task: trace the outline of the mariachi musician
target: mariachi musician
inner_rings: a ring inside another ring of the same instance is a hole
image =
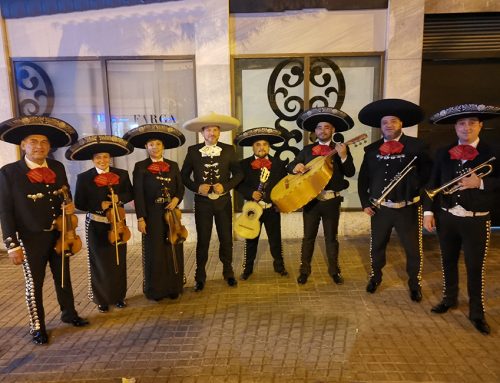
[[[240,121],[231,116],[212,113],[200,116],[184,123],[183,128],[192,132],[199,133],[203,136],[204,142],[189,147],[181,170],[182,178],[185,186],[195,193],[195,222],[197,234],[195,283],[194,291],[199,292],[203,290],[206,282],[206,265],[214,219],[220,244],[219,251],[219,258],[223,265],[223,276],[228,286],[233,287],[237,285],[232,264],[233,251],[232,208],[232,200],[230,192],[242,179],[243,175],[233,146],[219,142],[220,132],[233,130],[240,125]]]
[[[358,179],[358,192],[363,210],[371,219],[371,243],[370,250],[371,272],[366,291],[373,294],[382,281],[382,269],[386,263],[386,249],[393,228],[395,228],[405,251],[407,262],[408,284],[411,301],[420,302],[422,298],[421,285],[421,276],[423,261],[422,238],[422,208],[420,198],[420,191],[427,181],[430,174],[432,163],[428,153],[428,146],[421,140],[404,134],[402,129],[419,123],[423,118],[423,111],[418,105],[402,99],[386,99],[373,102],[365,106],[358,114],[359,121],[371,127],[381,129],[382,138],[365,147],[365,152]]]
[[[48,343],[42,292],[47,263],[49,263],[53,277],[57,299],[61,310],[61,320],[78,327],[87,325],[88,321],[78,316],[75,307],[70,275],[69,258],[65,259],[63,272],[62,255],[56,254],[55,247],[60,235],[55,229],[55,223],[62,212],[61,187],[68,187],[67,177],[63,164],[48,157],[50,149],[62,147],[72,144],[77,138],[77,132],[67,123],[59,119],[47,117],[30,116],[11,119],[0,123],[0,139],[13,144],[20,145],[25,154],[21,160],[5,165],[0,171],[0,219],[4,241],[7,248],[9,257],[14,264],[18,265],[22,264],[26,283],[26,298],[30,319],[30,331],[33,343],[38,344]],[[65,214],[71,214],[75,211],[73,203],[67,203],[65,207]]]
[[[184,188],[177,163],[163,157],[164,150],[182,146],[185,141],[184,135],[178,130],[171,126],[159,124],[146,124],[128,131],[123,137],[137,148],[146,149],[147,153],[147,158],[135,164],[133,175],[134,201],[138,223],[138,229],[142,234],[143,274],[144,272],[143,291],[147,299],[158,301],[165,298],[177,299],[182,292],[184,280],[184,259],[182,243],[173,244],[169,242],[169,226],[166,221],[166,210],[174,211],[182,200],[184,193]]]
[[[463,248],[467,277],[467,289],[469,297],[469,318],[477,330],[484,334],[489,334],[491,330],[485,318],[484,309],[484,295],[485,263],[488,250],[491,230],[490,210],[498,203],[498,191],[500,187],[500,151],[498,146],[494,146],[479,137],[484,120],[500,117],[500,107],[474,104],[466,104],[449,107],[430,117],[433,124],[454,124],[456,135],[458,140],[437,150],[433,169],[424,202],[424,227],[431,232],[437,231],[441,249],[444,295],[441,302],[432,308],[432,312],[442,314],[457,306],[459,289],[458,262],[460,252]]]
[[[306,146],[287,167],[288,172],[296,174],[307,172],[306,164],[318,156],[324,156],[330,154],[334,149],[338,152],[332,157],[333,175],[325,187],[317,197],[303,207],[303,217],[304,235],[302,243],[300,272],[297,282],[305,285],[311,272],[311,262],[316,238],[320,221],[323,222],[324,237],[328,264],[328,273],[336,284],[343,284],[344,280],[338,261],[339,255],[338,226],[342,199],[340,192],[348,187],[348,183],[343,177],[352,177],[355,173],[353,158],[347,146],[342,143],[332,142],[333,133],[346,131],[352,128],[354,124],[350,116],[339,110],[328,107],[319,107],[304,111],[298,118],[297,123],[301,129],[315,133],[318,142]]]
[[[94,135],[80,139],[66,151],[66,158],[70,160],[92,160],[93,167],[77,176],[74,204],[77,209],[87,212],[86,219],[86,232],[89,274],[88,298],[97,304],[98,311],[102,313],[108,312],[110,304],[120,308],[126,307],[125,299],[127,287],[127,279],[126,256],[127,251],[126,240],[130,237],[128,230],[124,224],[124,218],[118,212],[124,213],[123,205],[133,200],[133,191],[127,171],[110,166],[111,158],[130,154],[134,147],[120,137],[101,135]],[[113,239],[116,232],[118,243]]]
[[[251,156],[239,161],[244,175],[243,181],[235,189],[248,201],[255,201],[262,207],[263,212],[259,219],[259,226],[264,225],[268,236],[274,271],[282,276],[288,275],[284,264],[282,246],[280,213],[270,200],[270,191],[286,174],[285,163],[278,158],[269,155],[270,145],[284,142],[284,138],[278,129],[266,127],[260,127],[244,131],[235,138],[235,144],[244,147],[248,146],[252,147],[253,152]],[[245,240],[243,270],[240,278],[246,281],[253,272],[260,232],[257,237]],[[263,167],[267,170],[266,180],[262,183],[261,177]]]

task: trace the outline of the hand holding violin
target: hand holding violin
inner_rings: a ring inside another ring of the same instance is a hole
[[[69,202],[65,204],[65,214],[70,215],[75,213],[75,206],[73,202]]]
[[[175,209],[177,206],[179,202],[179,198],[178,197],[174,197],[170,200],[172,201],[166,205],[166,209],[171,210]]]

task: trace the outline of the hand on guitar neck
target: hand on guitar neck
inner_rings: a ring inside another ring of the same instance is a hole
[[[334,149],[326,156],[324,157],[333,157],[333,155],[337,153],[342,161],[345,161],[347,157],[347,145],[343,143],[336,143]],[[293,174],[304,174],[308,172],[312,168],[307,166],[302,163],[298,163],[294,168],[293,170]]]

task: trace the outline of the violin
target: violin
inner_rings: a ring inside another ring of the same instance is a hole
[[[169,228],[167,239],[166,237],[167,242],[171,244],[174,270],[175,274],[179,272],[176,253],[175,246],[184,242],[188,235],[187,229],[185,227],[181,222],[181,213],[180,209],[176,207],[172,210],[167,209],[166,205],[172,200],[167,188],[164,188],[163,193],[165,199],[167,200],[167,204],[165,204],[165,208],[164,219]]]
[[[73,255],[80,251],[82,247],[82,242],[80,238],[76,233],[76,228],[78,224],[78,217],[74,214],[66,214],[65,210],[65,206],[71,202],[68,187],[65,185],[59,190],[53,193],[56,195],[62,194],[63,198],[62,214],[55,219],[55,227],[61,234],[56,243],[55,248],[56,253],[60,255],[64,254],[65,258]]]
[[[55,249],[56,253],[62,255],[61,270],[61,287],[64,288],[64,280],[65,258],[73,255],[80,251],[82,247],[82,242],[80,238],[76,233],[76,228],[78,223],[78,219],[75,214],[66,214],[65,208],[67,204],[71,203],[68,186],[63,185],[62,188],[54,192],[55,195],[63,194],[62,214],[55,219],[55,227],[60,232],[60,236],[56,242],[54,250]]]
[[[108,232],[108,241],[113,245],[118,244],[123,244],[127,242],[131,237],[131,233],[129,229],[126,225],[126,221],[125,216],[126,216],[125,209],[122,207],[118,206],[116,202],[114,202],[114,191],[112,187],[108,185],[111,195],[112,206],[106,211],[106,216],[108,220],[111,224],[111,228]]]
[[[111,200],[112,204],[110,208],[106,211],[106,216],[108,220],[111,224],[111,228],[108,232],[108,240],[111,244],[115,246],[116,260],[117,265],[119,265],[119,255],[118,246],[127,242],[131,237],[131,233],[129,229],[126,225],[125,214],[125,210],[123,207],[119,207],[115,201],[115,194],[113,189],[111,185],[108,186],[111,196]]]
[[[166,209],[164,217],[165,221],[169,227],[169,234],[167,240],[170,244],[176,245],[182,243],[187,239],[188,233],[186,228],[181,222],[181,211],[179,208],[175,208],[171,210]]]

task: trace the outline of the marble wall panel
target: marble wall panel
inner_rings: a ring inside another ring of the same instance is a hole
[[[289,12],[266,14],[236,14],[231,16],[232,54],[259,54],[282,53],[286,54],[311,52],[315,53],[330,52],[376,52],[385,50],[385,32],[386,10],[332,11],[320,9]]]

